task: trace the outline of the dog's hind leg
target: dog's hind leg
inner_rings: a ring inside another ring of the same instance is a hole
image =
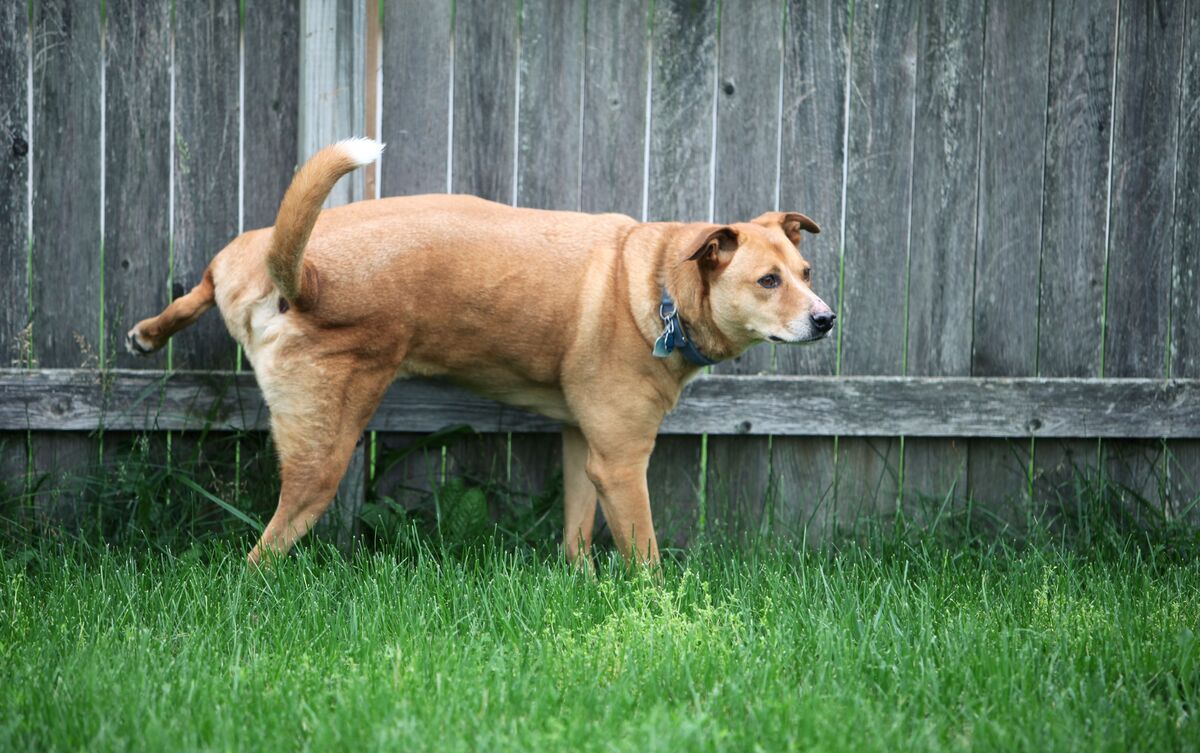
[[[148,355],[164,347],[171,336],[192,324],[215,305],[215,290],[211,267],[206,271],[202,280],[188,293],[176,299],[164,310],[156,316],[143,320],[127,333],[126,346],[129,352],[135,355]]]
[[[310,530],[332,502],[356,445],[390,382],[392,372],[348,363],[305,365],[305,375],[291,374],[285,383],[277,377],[269,380],[260,379],[271,410],[272,432],[280,460],[281,488],[277,509],[248,558],[255,565],[270,552],[282,555]]]
[[[581,431],[576,427],[564,426],[562,431],[563,441],[563,469],[565,520],[563,545],[568,560],[586,568],[590,563],[589,557],[598,498],[596,488],[585,472],[588,455],[588,445]]]

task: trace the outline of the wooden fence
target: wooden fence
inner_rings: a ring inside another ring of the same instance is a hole
[[[216,414],[223,428],[261,428],[217,381],[258,405],[251,379],[193,373],[240,370],[238,352],[215,315],[177,337],[167,355],[141,362],[119,349],[124,331],[196,281],[212,255],[240,230],[268,225],[296,163],[322,143],[366,131],[389,143],[380,166],[334,199],[450,191],[526,206],[622,212],[641,219],[736,221],[776,208],[805,211],[825,228],[806,245],[820,293],[839,313],[836,341],[805,348],[760,346],[695,383],[655,449],[650,476],[655,512],[679,532],[839,522],[924,499],[973,500],[1000,513],[1031,501],[1069,498],[1079,477],[1100,479],[1172,516],[1192,507],[1200,486],[1200,0],[889,0],[879,3],[754,0],[377,0],[280,1],[35,0],[0,7],[0,346],[11,369],[0,375],[0,470],[30,479],[97,456],[96,426],[107,423],[106,448],[132,431],[193,429]],[[467,421],[482,431],[438,456],[439,473],[492,475],[521,490],[540,490],[558,469],[560,450],[550,424],[443,388],[398,384],[374,426],[376,450],[402,446],[438,426]],[[428,460],[414,460],[375,482],[384,490],[429,473]],[[351,480],[372,474],[370,458],[360,453]]]

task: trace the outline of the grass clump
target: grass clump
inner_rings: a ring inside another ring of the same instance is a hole
[[[1056,750],[1195,749],[1200,743],[1197,704],[1200,700],[1200,569],[1194,560],[1160,559],[1140,546],[1093,558],[1061,548],[1007,550],[890,543],[821,551],[762,548],[757,551],[702,549],[665,565],[660,578],[625,573],[615,561],[603,560],[595,577],[576,573],[554,555],[488,541],[453,552],[413,540],[344,559],[328,548],[311,546],[262,573],[245,569],[242,542],[212,541],[173,553],[60,545],[7,557],[0,568],[0,747],[5,749],[440,750],[914,750]]]

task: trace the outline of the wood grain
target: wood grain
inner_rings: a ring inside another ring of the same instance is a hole
[[[708,221],[712,219],[710,178],[712,166],[714,88],[717,64],[717,3],[713,0],[655,0],[651,25],[651,86],[649,163],[645,220]],[[705,485],[701,478],[703,464],[701,439],[689,437],[658,442],[652,455],[649,473],[650,496],[653,510],[696,510],[696,531],[678,533],[687,539],[702,533],[706,524]]]
[[[257,0],[246,4],[244,23],[244,146],[243,225],[246,230],[272,226],[280,203],[301,157],[298,141],[299,127],[299,4],[294,2],[277,4]]]
[[[1100,375],[1110,165],[1109,152],[1112,133],[1112,103],[1117,1],[1089,2],[1066,0],[1055,4],[1051,40],[1045,156],[1037,366],[1039,376],[1063,377]],[[1099,477],[1097,441],[1055,440],[1036,443],[1034,459],[1034,509],[1056,515],[1071,511],[1083,500],[1077,499],[1079,490],[1094,489]]]
[[[816,436],[893,437],[1137,437],[1200,438],[1200,379],[1048,379],[1042,378],[738,376],[707,375],[690,382],[677,407],[662,424],[663,435]],[[213,431],[266,429],[267,414],[252,375],[244,372],[36,369],[0,369],[0,430],[89,431],[101,425],[120,430],[177,431],[210,425]],[[488,433],[553,431],[559,425],[552,420],[489,400],[442,382],[414,379],[398,381],[387,393],[369,428],[381,431],[411,430],[425,432],[462,425]]]
[[[200,0],[175,5],[175,104],[174,165],[175,205],[173,251],[172,297],[181,295],[200,282],[210,260],[238,234],[239,118],[239,8],[235,0]],[[176,368],[232,369],[236,361],[236,345],[218,317],[208,316],[171,339],[171,361]]]
[[[380,164],[381,196],[409,195],[449,191],[450,126],[450,88],[452,79],[454,30],[452,22],[453,3],[449,0],[438,2],[392,0],[384,4],[381,135],[387,147]],[[411,508],[426,499],[442,481],[442,449],[439,445],[428,450],[411,451],[384,472],[378,467],[373,492]],[[377,458],[390,459],[422,439],[422,434],[402,432],[377,434]]]
[[[1104,356],[1104,376],[1159,376],[1167,374],[1176,186],[1176,154],[1179,135],[1180,98],[1179,93],[1184,25],[1182,3],[1147,5],[1124,3],[1121,7],[1114,114],[1113,167],[1108,256]],[[1105,473],[1128,509],[1140,512],[1147,506],[1159,510],[1165,499],[1165,466],[1162,442],[1105,442],[1103,449]]]
[[[1027,376],[1036,373],[1037,341],[1038,261],[1040,250],[1050,23],[1049,5],[1035,0],[987,5],[984,57],[978,234],[976,248],[972,359],[973,376]],[[973,442],[969,444],[968,491],[975,500],[1008,516],[1004,523],[1024,521],[1028,508],[1030,445],[1026,442]]]
[[[454,91],[451,192],[473,195],[506,204],[514,203],[514,168],[517,108],[517,76],[519,33],[518,5],[515,1],[458,0],[455,7],[454,51]],[[508,437],[479,436],[461,438],[447,448],[446,461],[447,475],[462,477],[477,483],[482,478],[508,484]],[[490,495],[489,504],[494,509],[497,503],[496,495]],[[483,475],[495,472],[499,476]]]
[[[519,116],[515,203],[519,206],[566,210],[581,209],[582,124],[582,95],[586,13],[583,0],[526,0],[522,4],[521,37],[519,64]],[[508,471],[510,491],[523,498],[542,494],[562,469],[561,436],[517,436],[510,438]]]
[[[918,10],[916,2],[855,6],[853,19],[847,169],[845,246],[839,324],[840,374],[899,374],[904,367],[906,262],[909,239],[913,157],[913,114],[915,91]],[[836,501],[839,518],[844,524],[893,510],[898,503],[901,460],[899,439],[881,439],[865,442],[849,439],[838,442]]]
[[[244,91],[243,138],[242,228],[246,230],[272,226],[280,203],[299,161],[299,105],[300,5],[292,0],[282,3],[254,0],[245,4],[243,18]],[[240,437],[238,453],[240,489],[251,490],[257,488],[253,481],[277,476],[277,457],[269,435]],[[273,510],[276,499],[255,500],[268,516]],[[250,367],[243,357],[242,370]]]
[[[720,4],[720,22],[715,143],[714,220],[720,223],[743,222],[776,208],[776,181],[778,174],[780,72],[782,60],[782,7],[779,3],[750,0],[726,0]],[[771,475],[771,456],[769,439],[712,437],[708,443],[707,481],[710,531],[730,538],[751,536],[761,528],[765,512],[775,509]],[[754,374],[774,372],[772,345],[763,344],[751,348],[740,356],[712,367],[713,373]]]
[[[382,128],[380,137],[388,146],[380,163],[382,196],[448,192],[447,170],[449,151],[449,94],[453,59],[452,0],[390,0],[384,4],[383,40]]]
[[[846,76],[849,52],[849,8],[846,3],[789,1],[785,10],[779,182],[781,209],[800,211],[815,218],[823,233],[803,239],[802,253],[814,266],[814,289],[834,310],[838,310],[841,249]],[[829,523],[834,503],[835,440],[777,436],[773,439],[771,463],[776,485],[776,530],[801,536],[805,527],[813,531],[806,539],[815,543]],[[778,373],[832,375],[836,369],[837,346],[833,339],[810,346],[775,349],[775,362]]]
[[[171,7],[169,0],[142,2],[115,0],[107,3],[104,34],[105,116],[104,182],[103,345],[106,366],[137,369],[161,367],[161,357],[151,360],[133,357],[124,349],[124,335],[136,322],[165,308],[170,298],[170,177],[172,152],[170,123]],[[107,432],[103,435],[103,458],[106,463],[120,462],[139,441],[139,433]],[[148,438],[156,453],[167,454],[168,440],[164,434]]]
[[[647,111],[646,106],[649,42],[649,0],[620,3],[587,2],[586,37],[584,60],[584,92],[580,208],[589,212],[619,212],[635,218],[642,218],[643,176]]]
[[[300,4],[299,135],[300,159],[305,160],[321,148],[342,139],[365,135],[364,112],[364,70],[366,54],[366,0],[303,0]],[[364,171],[358,170],[344,177],[334,186],[325,202],[327,208],[363,199]]]
[[[1192,0],[1187,4],[1186,30],[1180,100],[1179,141],[1176,163],[1174,260],[1170,376],[1190,378],[1200,377],[1200,2]],[[1200,443],[1192,441],[1168,442],[1168,510],[1172,517],[1186,516],[1186,520],[1193,525],[1200,521]]]
[[[30,161],[27,81],[29,72],[29,20],[25,4],[8,3],[0,7],[0,27],[8,30],[0,39],[0,366],[20,367],[28,362],[23,333],[29,322],[28,258],[29,239],[28,182]],[[0,432],[0,486],[7,499],[13,499],[24,490],[27,467],[27,438],[24,432]]]
[[[971,374],[971,330],[966,325],[973,311],[974,259],[967,251],[974,248],[976,233],[984,20],[982,5],[971,0],[944,0],[923,6],[917,44],[917,74],[914,125],[913,188],[907,286],[907,347],[905,373],[913,375],[966,376]],[[961,440],[944,441],[915,438],[904,441],[903,505],[919,522],[931,512],[945,513],[959,508],[966,497],[967,445]]]
[[[95,368],[99,363],[101,307],[100,292],[101,268],[101,22],[99,5],[49,1],[35,3],[33,11],[33,131],[31,161],[33,176],[32,302],[33,308],[33,356],[42,367]],[[70,526],[81,509],[77,504],[80,488],[75,482],[97,456],[98,445],[85,435],[34,437],[31,441],[34,480],[45,477],[37,503],[38,512]]]

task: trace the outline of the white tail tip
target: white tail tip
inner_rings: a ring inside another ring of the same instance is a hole
[[[350,138],[338,142],[336,146],[358,166],[365,166],[377,160],[386,146],[371,138]]]

